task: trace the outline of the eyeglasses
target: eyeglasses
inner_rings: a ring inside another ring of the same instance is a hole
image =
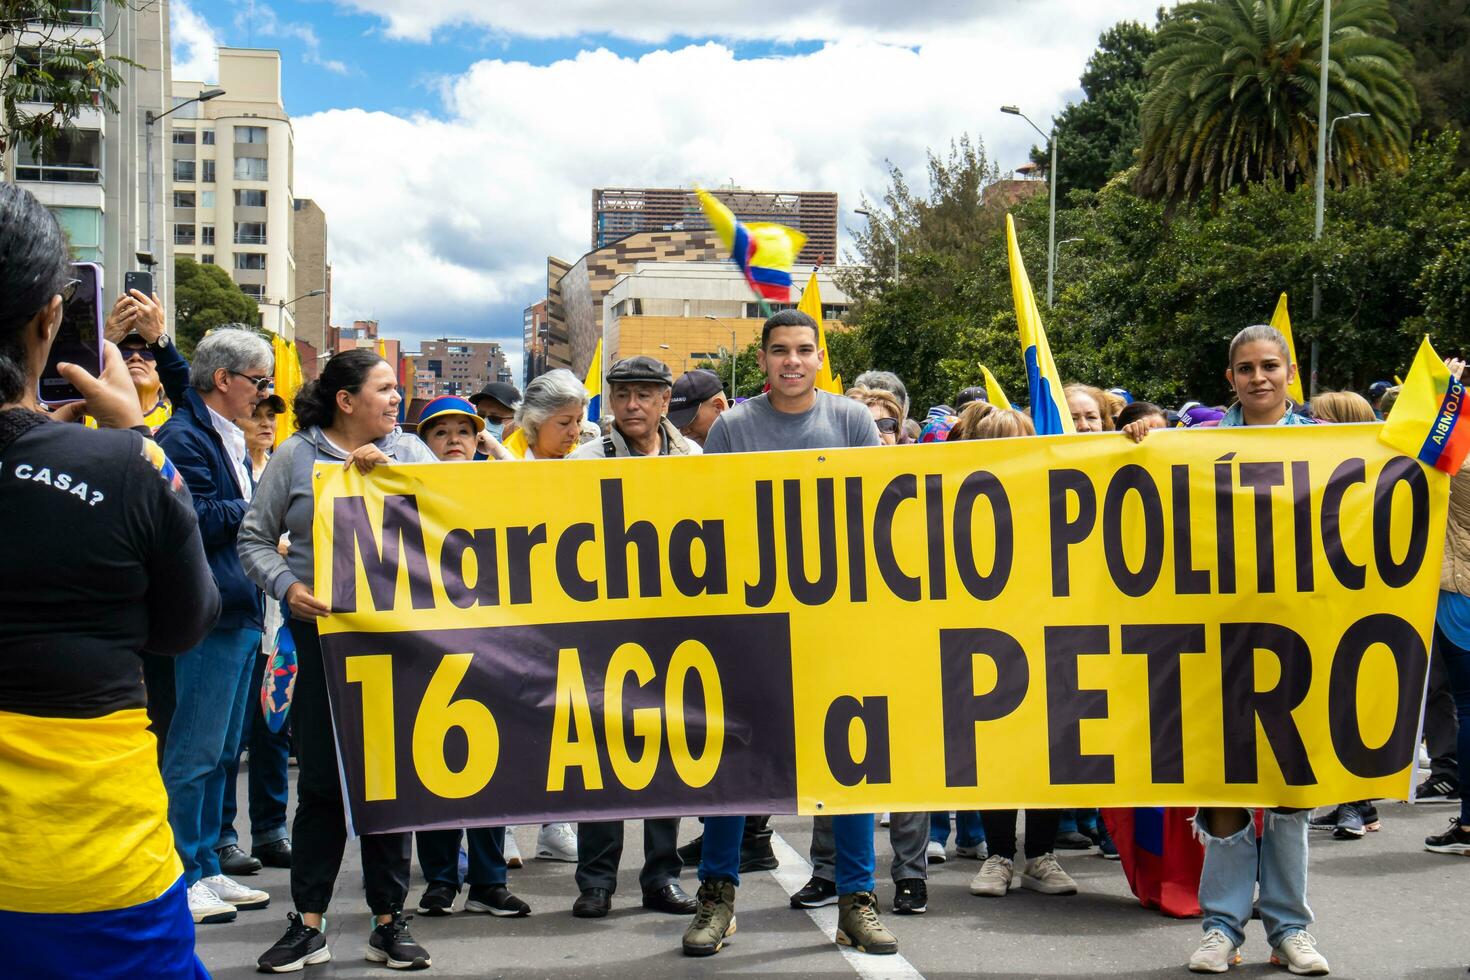
[[[81,284],[81,280],[77,279],[69,279],[61,287],[58,294],[61,298],[64,304],[69,303],[73,298],[77,290]]]
[[[513,416],[506,416],[486,415],[484,418],[486,422],[503,425],[513,421]]]
[[[135,356],[146,362],[152,362],[156,361],[156,356],[155,352],[145,347],[121,347],[120,352],[125,362],[132,359]]]
[[[900,425],[897,419],[887,418],[876,420],[877,427],[881,434],[893,434],[899,431]]]
[[[259,393],[265,393],[273,387],[274,383],[273,377],[268,376],[256,377],[233,371],[229,371],[228,373],[245,379],[253,383]]]

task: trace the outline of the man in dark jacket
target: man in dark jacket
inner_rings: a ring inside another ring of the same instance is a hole
[[[175,670],[175,708],[164,751],[163,776],[169,795],[169,817],[187,881],[189,905],[196,923],[232,921],[238,909],[265,908],[270,895],[242,886],[223,874],[214,847],[220,830],[226,763],[236,756],[244,713],[250,706],[256,652],[260,648],[263,625],[262,594],[244,574],[236,549],[237,532],[249,505],[253,484],[244,432],[231,420],[249,415],[271,386],[272,353],[270,345],[253,331],[223,328],[212,333],[195,348],[189,387],[156,437],[189,486],[208,561],[223,601],[216,628],[197,646],[177,659]],[[260,868],[253,858],[249,873]]]

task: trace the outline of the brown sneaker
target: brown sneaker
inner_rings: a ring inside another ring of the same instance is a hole
[[[839,917],[836,935],[836,942],[869,954],[896,954],[898,949],[897,939],[882,924],[878,918],[876,898],[872,892],[858,892],[839,896]]]
[[[696,898],[698,905],[694,918],[683,937],[682,947],[684,955],[695,956],[710,956],[716,954],[736,931],[735,901],[736,887],[728,881],[707,881],[700,884]]]

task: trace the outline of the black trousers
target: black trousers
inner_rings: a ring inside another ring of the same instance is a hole
[[[1423,735],[1426,747],[1431,758],[1431,776],[1459,786],[1459,768],[1457,756],[1458,728],[1458,716],[1451,690],[1444,654],[1437,639],[1432,648],[1423,720]]]
[[[292,830],[291,892],[296,909],[303,913],[326,913],[347,840],[343,801],[318,630],[315,624],[291,620],[288,624],[297,647],[298,669],[291,705],[291,722],[297,745],[298,769],[298,803]],[[411,868],[411,833],[364,835],[360,840],[367,905],[375,915],[384,915],[403,908],[408,892]]]
[[[584,822],[577,824],[578,858],[576,881],[579,889],[601,888],[616,892],[617,873],[624,846],[624,821]],[[644,892],[654,891],[678,879],[683,864],[676,853],[679,818],[649,818],[643,821],[645,860],[638,880]]]
[[[1025,856],[1028,860],[1053,851],[1055,847],[1062,811],[1053,809],[1029,809],[1025,810]],[[981,815],[985,831],[989,855],[1014,859],[1017,844],[1016,829],[1018,810],[982,810]]]

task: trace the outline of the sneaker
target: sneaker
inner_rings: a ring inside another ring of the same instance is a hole
[[[1190,958],[1188,968],[1191,972],[1202,973],[1226,973],[1232,965],[1241,963],[1240,950],[1221,929],[1210,929],[1204,936],[1198,948]]]
[[[926,852],[927,864],[943,864],[947,859],[946,854],[945,845],[937,841],[931,840],[927,843]]]
[[[264,909],[270,905],[271,896],[266,892],[241,885],[224,875],[217,875],[202,879],[204,884],[222,901],[232,905],[239,910],[249,910]]]
[[[535,858],[573,863],[577,863],[577,839],[570,823],[562,822],[543,825],[538,835],[536,854]]]
[[[891,825],[891,813],[886,812],[879,815],[878,825],[881,827],[886,828]]]
[[[466,912],[488,913],[500,917],[523,917],[531,914],[531,908],[526,902],[512,894],[505,883],[486,886],[471,885],[464,908]]]
[[[434,917],[451,915],[453,911],[453,905],[458,893],[458,888],[443,882],[431,882],[422,895],[417,905],[417,912],[421,915]]]
[[[1310,830],[1314,831],[1331,832],[1335,831],[1338,825],[1339,813],[1343,806],[1339,805],[1333,807],[1322,814],[1311,818],[1308,825]]]
[[[769,836],[743,842],[740,854],[738,869],[740,875],[760,871],[774,870],[779,867],[779,861],[774,854],[771,840]]]
[[[1364,822],[1365,830],[1369,832],[1377,832],[1381,830],[1381,821],[1375,805],[1371,800],[1357,804]]]
[[[835,904],[838,900],[835,883],[813,876],[803,888],[791,896],[790,904],[793,909],[812,909]]]
[[[1069,895],[1076,894],[1077,888],[1075,881],[1062,869],[1054,854],[1049,853],[1027,860],[1020,875],[1020,887],[1051,895]]]
[[[1444,803],[1460,803],[1460,795],[1458,786],[1450,780],[1431,776],[1415,788],[1413,801],[1417,804]]]
[[[394,969],[427,969],[431,964],[430,955],[424,948],[415,942],[409,931],[408,924],[412,917],[397,912],[389,922],[376,924],[370,936],[364,955],[367,960],[385,964]]]
[[[1343,804],[1338,807],[1338,824],[1333,833],[1334,838],[1340,840],[1357,840],[1365,836],[1366,830],[1362,814],[1357,804]]]
[[[988,847],[987,842],[981,841],[977,845],[971,846],[963,846],[957,845],[955,851],[956,857],[983,861],[988,858]]]
[[[1116,845],[1109,834],[1104,830],[1101,840],[1099,844],[1099,850],[1100,856],[1107,860],[1120,860],[1120,854]]]
[[[732,882],[724,881],[708,881],[701,883],[696,896],[699,906],[691,923],[684,934],[682,942],[683,954],[691,956],[709,956],[718,953],[736,932],[735,900],[736,890]]]
[[[1457,816],[1451,820],[1448,830],[1444,833],[1427,837],[1425,841],[1425,849],[1430,852],[1470,856],[1470,831],[1462,827]]]
[[[927,882],[922,879],[905,879],[895,882],[895,895],[893,908],[894,914],[909,915],[924,914],[927,910]]]
[[[506,827],[505,832],[503,850],[503,855],[507,868],[518,869],[523,867],[523,859],[513,833],[514,827]]]
[[[187,893],[187,900],[193,921],[197,924],[214,924],[234,921],[238,913],[235,906],[220,899],[202,879],[190,886]]]
[[[882,924],[878,917],[876,896],[871,892],[857,892],[841,896],[839,903],[839,916],[835,939],[838,944],[851,947],[861,952],[878,955],[896,954],[898,950],[897,940]]]
[[[1292,974],[1314,976],[1328,975],[1329,971],[1328,963],[1316,948],[1315,939],[1302,929],[1287,935],[1278,947],[1273,948],[1270,961],[1273,965],[1285,965]]]
[[[1092,839],[1086,835],[1076,831],[1058,833],[1055,843],[1056,848],[1062,850],[1088,850],[1095,846]]]
[[[288,928],[285,933],[277,942],[257,959],[259,972],[274,973],[296,972],[308,965],[314,965],[330,961],[332,957],[322,930],[305,925],[298,913],[288,912]]]
[[[971,894],[979,896],[1002,897],[1016,884],[1014,867],[1011,859],[996,855],[992,855],[987,858],[979,872],[973,878],[970,885]]]

